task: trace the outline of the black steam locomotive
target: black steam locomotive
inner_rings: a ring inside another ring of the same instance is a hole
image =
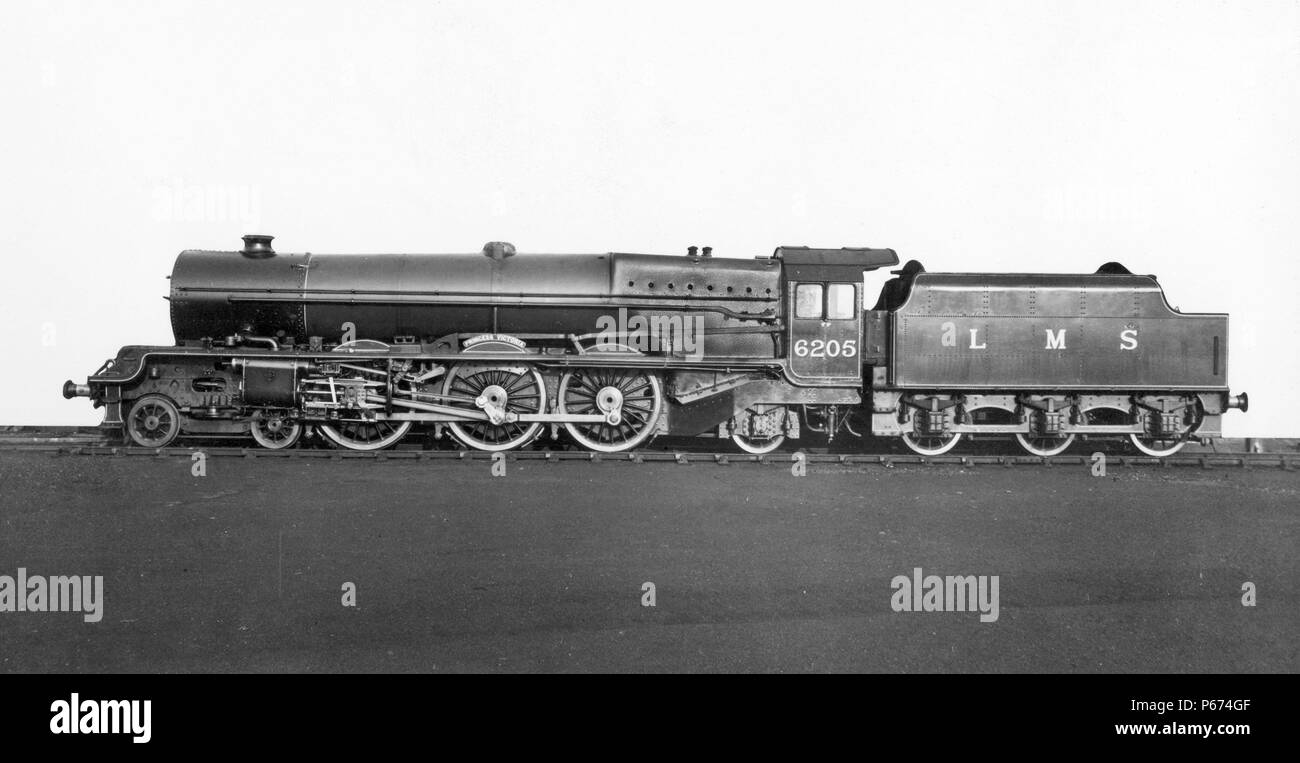
[[[183,436],[250,436],[264,448],[290,448],[310,429],[344,449],[373,450],[392,446],[417,427],[437,438],[449,434],[468,448],[496,451],[520,448],[542,437],[564,438],[599,453],[629,450],[663,434],[728,438],[748,453],[767,453],[808,431],[828,436],[897,436],[918,454],[941,455],[967,436],[1012,437],[1033,455],[1060,454],[1077,436],[1127,438],[1144,454],[1168,456],[1191,439],[1220,435],[1222,413],[1247,407],[1247,395],[1231,396],[1227,385],[1227,315],[1180,313],[1170,307],[1154,277],[1132,274],[1114,262],[1086,275],[928,273],[914,260],[892,274],[872,309],[864,309],[865,274],[900,263],[892,249],[779,247],[771,257],[723,259],[692,246],[685,257],[626,253],[517,255],[512,245],[495,241],[467,255],[328,255],[275,253],[269,236],[249,235],[241,251],[184,251],[175,263],[169,296],[175,347],[126,346],[83,384],[65,383],[65,397],[85,396],[106,410],[104,427],[123,430],[133,444],[157,449]]]

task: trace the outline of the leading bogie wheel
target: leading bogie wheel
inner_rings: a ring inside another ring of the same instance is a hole
[[[155,448],[165,447],[173,442],[180,432],[181,424],[181,416],[174,402],[169,398],[161,395],[151,394],[140,398],[132,406],[125,422],[127,433],[131,441],[142,447]]]
[[[252,438],[262,447],[275,450],[290,448],[298,442],[303,433],[303,424],[293,420],[283,411],[257,411],[249,421],[249,428]]]

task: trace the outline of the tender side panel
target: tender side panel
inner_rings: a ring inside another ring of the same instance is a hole
[[[974,279],[943,274],[919,275],[910,298],[894,315],[893,384],[901,388],[1036,388],[1219,389],[1227,387],[1227,315],[1181,314],[1170,310],[1154,280],[1140,276],[1080,276],[1016,278],[1004,276],[977,283]]]

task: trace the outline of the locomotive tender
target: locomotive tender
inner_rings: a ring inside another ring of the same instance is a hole
[[[1029,453],[1054,456],[1080,437],[1128,438],[1144,454],[1168,456],[1189,441],[1221,435],[1221,414],[1249,403],[1227,387],[1227,315],[1180,313],[1169,306],[1154,276],[1135,275],[1113,262],[1087,275],[928,273],[913,260],[887,280],[873,309],[865,309],[866,274],[900,263],[892,249],[783,247],[751,260],[713,258],[708,247],[679,256],[614,253],[517,255],[512,245],[493,241],[481,253],[458,255],[333,255],[276,253],[269,236],[249,235],[240,251],[184,251],[175,262],[169,296],[175,347],[127,346],[82,384],[65,383],[64,397],[87,397],[106,410],[103,427],[122,430],[135,445],[162,448],[181,436],[249,436],[266,448],[290,448],[311,428],[339,447],[369,451],[392,446],[416,427],[475,449],[500,452],[561,435],[592,451],[617,452],[637,447],[662,434],[729,438],[749,453],[768,453],[804,432],[897,437],[921,455],[946,453],[965,436],[1015,438]]]

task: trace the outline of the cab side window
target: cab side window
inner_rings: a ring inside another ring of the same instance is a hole
[[[827,293],[827,300],[826,317],[833,320],[838,319],[851,319],[855,317],[855,287],[851,284],[830,284]]]
[[[800,284],[796,286],[795,314],[797,318],[807,318],[816,319],[822,317],[823,307],[823,287],[819,284]]]

